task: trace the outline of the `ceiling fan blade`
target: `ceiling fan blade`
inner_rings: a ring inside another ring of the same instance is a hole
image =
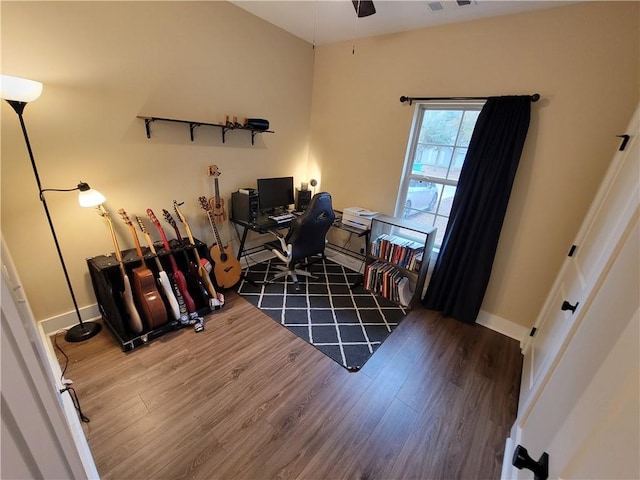
[[[375,7],[372,0],[352,0],[353,5],[359,18],[366,17],[376,13]]]

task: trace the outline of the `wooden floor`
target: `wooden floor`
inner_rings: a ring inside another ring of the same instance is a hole
[[[205,331],[197,334],[190,328],[171,333],[129,353],[123,353],[107,329],[89,341],[72,344],[59,335],[58,342],[70,358],[66,377],[73,380],[84,414],[92,420],[83,426],[98,469],[103,479],[462,479],[497,479],[500,475],[505,440],[516,415],[521,363],[518,342],[484,328],[442,318],[419,307],[414,309],[358,373],[350,373],[230,291],[224,308],[208,317]]]

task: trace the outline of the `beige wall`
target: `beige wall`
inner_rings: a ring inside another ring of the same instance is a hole
[[[217,164],[222,174],[218,180],[223,199],[239,187],[255,185],[255,178],[294,174],[297,183],[307,179],[307,160],[313,64],[312,46],[225,2],[16,2],[2,2],[2,73],[39,80],[45,85],[42,96],[25,109],[25,120],[44,188],[71,188],[81,179],[105,194],[122,249],[133,247],[131,234],[116,212],[122,206],[131,214],[143,214],[148,207],[161,215],[163,207],[171,211],[173,199],[186,202],[183,208],[196,237],[212,243],[213,236],[203,210],[199,209],[198,195],[213,195],[213,183],[206,173],[208,164]],[[2,232],[14,259],[36,318],[41,320],[73,309],[45,218],[16,115],[6,103],[2,101]],[[106,223],[95,211],[78,207],[76,193],[49,193],[47,200],[81,308],[96,303],[84,258],[114,251]],[[258,135],[254,147],[247,132],[229,132],[223,146],[218,128],[201,127],[196,130],[196,141],[190,142],[188,126],[154,123],[151,140],[147,140],[140,115],[218,122],[225,114],[269,119],[275,134]],[[222,233],[227,239],[236,235],[226,224]],[[154,239],[159,239],[155,229],[150,227]],[[169,226],[167,235],[175,238]]]
[[[212,235],[196,197],[212,194],[213,186],[206,174],[207,165],[218,164],[222,197],[262,176],[294,175],[297,182],[318,177],[322,189],[332,192],[336,207],[358,205],[392,214],[414,109],[399,102],[400,95],[469,96],[540,93],[544,99],[534,105],[531,128],[519,170],[483,310],[526,326],[531,325],[591,200],[639,96],[638,2],[596,2],[356,41],[356,55],[351,54],[351,42],[311,49],[310,45],[224,2],[42,2],[1,2],[2,73],[43,81],[45,93],[24,112],[44,187],[72,187],[81,179],[105,193],[123,249],[132,247],[130,234],[115,212],[122,206],[133,214],[170,207],[173,199],[186,202],[184,208],[197,237],[210,242]],[[14,112],[2,103],[2,229],[38,320],[68,312],[71,307]],[[113,251],[106,224],[94,211],[78,208],[75,194],[51,193],[47,197],[81,307],[95,303],[84,258]],[[218,131],[204,126],[196,130],[196,142],[190,142],[187,127],[155,123],[151,140],[146,140],[140,114],[216,122],[226,115],[267,117],[276,133],[258,136],[254,147],[244,132],[231,132],[223,146]],[[234,239],[235,233],[225,225],[222,236]]]
[[[639,2],[585,2],[577,5],[355,41],[355,55],[351,42],[316,48],[311,132],[310,171],[321,169],[323,188],[331,192],[337,207],[361,206],[391,214],[394,209],[414,108],[399,102],[399,96],[479,96],[540,93],[543,100],[533,104],[532,121],[511,198],[488,290],[482,308],[485,312],[531,327],[619,142],[615,135],[623,133],[639,99]]]

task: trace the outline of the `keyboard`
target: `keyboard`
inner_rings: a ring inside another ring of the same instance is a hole
[[[270,219],[266,217],[262,218],[260,218],[255,221],[254,220],[254,225],[258,226],[259,227],[267,227],[273,225],[273,220]]]
[[[268,218],[278,223],[283,223],[291,220],[295,218],[295,215],[294,215],[290,213],[285,213],[287,214],[277,215],[269,215]]]

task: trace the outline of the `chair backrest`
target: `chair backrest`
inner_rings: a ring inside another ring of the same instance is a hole
[[[335,219],[335,214],[332,207],[331,195],[326,192],[320,192],[313,196],[307,209],[303,214],[293,220],[289,230],[285,239],[287,244],[292,244],[292,261],[296,261],[309,256],[324,252],[326,241],[326,235],[328,231]]]

